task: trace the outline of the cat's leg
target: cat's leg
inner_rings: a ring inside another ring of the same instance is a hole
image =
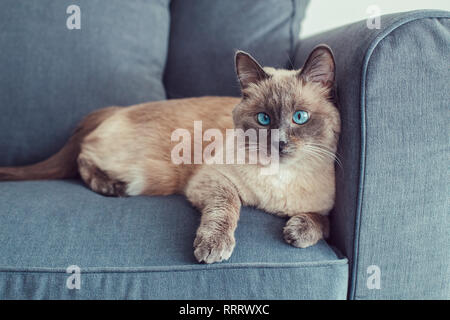
[[[284,238],[286,242],[296,247],[305,248],[313,245],[323,238],[328,238],[329,234],[329,222],[328,217],[317,213],[301,213],[291,217],[286,224],[283,230]]]
[[[80,175],[85,183],[94,191],[103,195],[110,196],[115,196],[122,197],[127,196],[126,190],[128,185],[124,182],[111,177],[105,172],[95,165],[95,163],[88,158],[81,154],[78,159],[78,168]]]
[[[235,245],[234,233],[238,222],[241,203],[237,190],[233,183],[217,171],[205,168],[201,170],[191,178],[186,188],[185,193],[190,202],[201,211],[201,220],[194,243],[194,255],[199,262],[212,263],[228,259],[231,255]]]

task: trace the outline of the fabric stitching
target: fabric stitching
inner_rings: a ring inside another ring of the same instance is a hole
[[[219,265],[212,265],[208,267],[198,267],[186,266],[168,267],[164,268],[158,267],[148,268],[150,267],[136,268],[100,268],[96,271],[94,267],[86,268],[84,272],[82,267],[80,272],[86,274],[93,273],[91,274],[104,273],[141,273],[164,272],[175,272],[198,271],[207,271],[233,269],[278,269],[313,268],[326,267],[343,266],[348,265],[348,259],[340,259],[342,260],[320,262],[289,264],[263,264]],[[60,273],[64,274],[66,273],[65,269],[56,269],[34,268],[26,269],[4,268],[0,268],[0,274],[3,273]]]

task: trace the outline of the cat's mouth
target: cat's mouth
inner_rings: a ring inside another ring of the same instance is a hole
[[[278,153],[280,160],[285,159],[292,157],[292,156],[294,153],[294,151],[290,149],[282,149],[278,151]]]

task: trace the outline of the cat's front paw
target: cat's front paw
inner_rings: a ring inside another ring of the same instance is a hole
[[[209,263],[220,262],[229,259],[233,251],[235,245],[235,241],[234,237],[232,233],[218,233],[205,228],[197,230],[197,235],[194,244],[194,254],[198,262],[202,262]]]
[[[317,243],[324,236],[323,232],[323,228],[319,220],[311,217],[310,214],[300,214],[289,219],[285,226],[283,230],[284,238],[286,242],[296,247],[305,248],[313,245]]]

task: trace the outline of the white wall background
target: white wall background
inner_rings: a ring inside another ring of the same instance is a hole
[[[303,22],[300,38],[302,38],[331,29],[350,23],[366,19],[370,16],[366,11],[369,6],[376,5],[380,8],[381,14],[385,14],[422,9],[437,9],[450,11],[450,0],[311,0],[306,13],[306,18]]]

